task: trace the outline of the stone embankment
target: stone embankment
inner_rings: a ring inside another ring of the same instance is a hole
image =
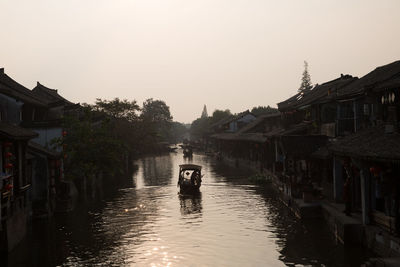
[[[269,171],[264,169],[258,164],[251,161],[243,160],[225,156],[218,159],[232,166],[246,168],[255,173],[261,173],[269,180],[273,187],[277,191],[281,201],[300,219],[321,218],[327,223],[332,233],[338,240],[345,245],[361,245],[370,249],[380,257],[375,258],[366,263],[365,266],[400,266],[400,238],[394,236],[385,230],[373,225],[363,225],[362,218],[360,213],[353,213],[348,217],[343,211],[346,206],[342,203],[337,203],[323,199],[314,199],[303,195],[303,198],[295,198],[291,196],[291,189],[285,184],[280,181],[278,177]]]

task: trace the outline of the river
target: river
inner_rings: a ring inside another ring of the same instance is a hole
[[[155,157],[147,157],[136,162],[138,169],[132,177],[134,186],[122,189],[102,201],[90,204],[81,204],[74,212],[64,215],[57,215],[52,222],[35,222],[27,240],[9,255],[4,266],[358,266],[367,259],[367,252],[361,248],[342,245],[335,240],[323,220],[299,220],[278,200],[274,191],[269,185],[257,185],[250,183],[248,177],[252,174],[248,170],[231,167],[204,155],[195,154],[190,162],[203,166],[203,180],[200,196],[182,196],[178,194],[177,182],[178,178],[178,164],[188,163],[179,152]]]

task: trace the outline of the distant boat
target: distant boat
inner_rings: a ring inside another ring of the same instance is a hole
[[[183,149],[183,156],[186,157],[192,157],[193,155],[193,147],[190,145],[188,145],[184,144],[186,145],[181,145],[181,146]]]
[[[202,167],[198,165],[192,164],[181,164],[183,165],[179,165],[179,175],[178,186],[180,187],[180,191],[183,192],[198,192],[201,185],[203,174],[202,176],[201,171]]]
[[[158,151],[161,152],[176,152],[174,151],[178,148],[175,146],[174,146],[167,142],[159,142],[158,144],[157,142]]]

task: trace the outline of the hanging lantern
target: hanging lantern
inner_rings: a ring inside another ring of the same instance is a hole
[[[370,168],[370,172],[376,177],[379,176],[379,175],[381,171],[381,169],[379,167],[375,166],[374,166]]]
[[[12,184],[8,184],[5,186],[5,190],[8,191],[10,191],[13,187],[13,185]]]
[[[63,131],[62,134],[64,138],[67,134],[67,131]]]
[[[10,152],[6,152],[5,155],[5,157],[9,158],[12,157],[13,154]]]
[[[9,169],[13,168],[13,164],[11,163],[7,163],[7,165],[6,163],[4,167],[7,169]]]
[[[370,169],[369,169],[371,173],[374,173],[375,172],[375,168],[374,167],[370,167]]]

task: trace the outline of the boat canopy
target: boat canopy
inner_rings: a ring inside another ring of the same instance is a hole
[[[183,164],[178,166],[181,168],[179,169],[184,170],[199,170],[199,172],[202,168],[202,166],[193,164]]]

